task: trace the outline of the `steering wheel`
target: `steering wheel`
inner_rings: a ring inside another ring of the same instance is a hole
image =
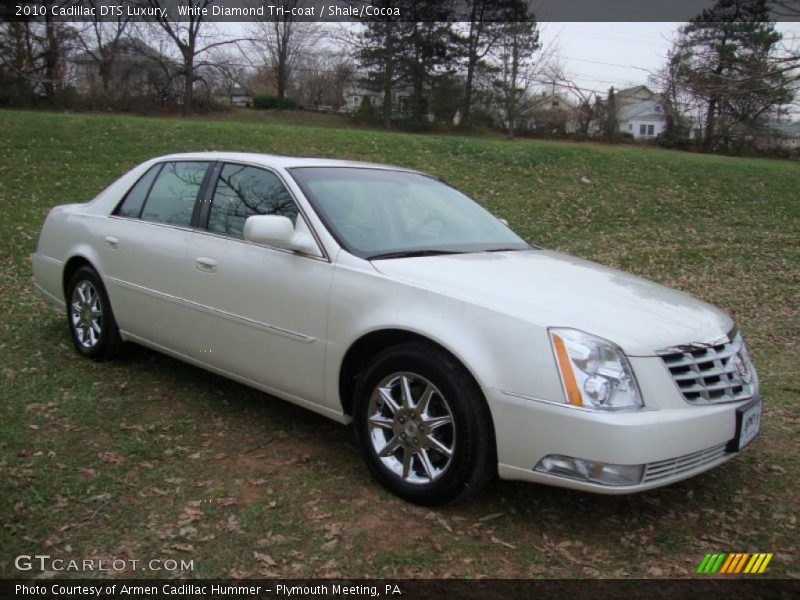
[[[417,232],[421,233],[424,235],[429,235],[434,236],[440,233],[446,226],[445,222],[439,217],[435,215],[432,215],[423,220],[416,228]],[[438,227],[430,227],[435,224],[438,224]]]

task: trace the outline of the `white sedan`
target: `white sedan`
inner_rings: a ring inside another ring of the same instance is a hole
[[[431,506],[474,494],[494,476],[606,493],[638,492],[690,477],[727,461],[757,437],[761,411],[757,377],[741,337],[725,313],[690,296],[596,264],[529,245],[500,220],[455,189],[430,176],[401,168],[355,162],[236,153],[197,153],[157,157],[133,169],[88,203],[58,206],[47,215],[32,262],[36,283],[45,296],[64,309],[77,352],[95,360],[111,358],[125,341],[138,343],[272,394],[344,423],[353,422],[367,464],[379,483],[407,500]]]

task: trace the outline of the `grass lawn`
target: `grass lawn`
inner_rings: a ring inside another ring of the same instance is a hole
[[[170,119],[0,111],[0,522],[0,577],[18,576],[12,558],[23,553],[79,558],[192,559],[195,568],[184,577],[330,576],[439,577],[630,577],[691,576],[706,552],[774,552],[768,575],[800,577],[798,521],[800,462],[800,163],[718,157],[627,147],[400,134],[368,130],[240,120]],[[144,349],[133,349],[122,361],[100,364],[78,358],[71,346],[64,317],[45,304],[32,287],[29,257],[48,208],[58,204],[87,200],[141,160],[164,153],[197,150],[242,150],[366,159],[417,168],[439,175],[472,195],[533,242],[620,268],[697,295],[727,310],[743,330],[760,373],[765,404],[761,439],[727,465],[689,481],[632,497],[605,497],[527,484],[497,482],[469,502],[434,511],[409,505],[385,493],[370,480],[348,429],[286,403]],[[163,573],[137,571],[134,576],[156,576]]]

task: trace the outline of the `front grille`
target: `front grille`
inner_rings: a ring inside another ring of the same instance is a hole
[[[742,400],[752,397],[755,391],[756,374],[749,360],[741,336],[737,334],[732,341],[713,345],[691,345],[665,350],[660,355],[671,374],[679,390],[687,401],[697,404],[722,403]]]
[[[642,482],[645,483],[655,482],[675,476],[688,473],[700,469],[705,466],[715,463],[725,455],[725,450],[726,444],[722,444],[708,449],[672,459],[659,461],[647,464],[645,470]]]

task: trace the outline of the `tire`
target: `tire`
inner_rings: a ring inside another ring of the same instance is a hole
[[[121,348],[122,342],[107,293],[101,279],[95,270],[85,265],[74,272],[66,288],[66,304],[67,320],[74,346],[79,354],[97,361],[107,360],[117,355]]]
[[[378,354],[370,363],[360,377],[355,390],[354,415],[356,434],[367,464],[374,477],[388,490],[407,501],[427,506],[442,505],[466,498],[483,488],[496,474],[496,450],[491,417],[482,392],[472,377],[454,357],[431,344],[413,342],[394,346]],[[412,401],[404,401],[409,394]]]

